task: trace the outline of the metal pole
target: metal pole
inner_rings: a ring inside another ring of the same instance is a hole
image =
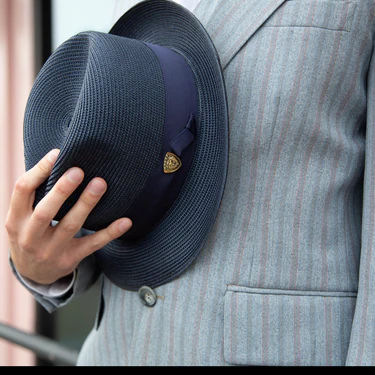
[[[77,359],[79,353],[75,350],[69,349],[61,345],[55,341],[40,335],[27,333],[20,330],[1,323],[0,324],[0,337],[34,352],[38,356],[59,365],[75,366]]]

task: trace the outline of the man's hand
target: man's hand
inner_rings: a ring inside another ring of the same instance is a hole
[[[8,232],[10,245],[10,256],[18,272],[23,276],[39,284],[50,284],[74,271],[80,262],[86,257],[122,235],[132,226],[129,218],[118,219],[106,228],[95,233],[81,238],[74,238],[90,213],[106,191],[107,186],[105,181],[100,178],[94,178],[88,185],[74,206],[55,227],[50,226],[51,222],[64,202],[80,184],[84,177],[84,172],[78,168],[71,168],[63,175],[47,195],[33,208],[33,204],[35,197],[35,190],[49,177],[60,150],[56,149],[47,154],[39,163],[20,177],[15,184],[5,225]]]

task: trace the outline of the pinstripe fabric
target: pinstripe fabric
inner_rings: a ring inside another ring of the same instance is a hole
[[[372,57],[375,31],[375,0],[224,0],[202,0],[196,12],[217,45],[225,71],[230,114],[230,159],[227,185],[218,218],[204,249],[192,266],[177,280],[157,288],[158,302],[154,308],[146,308],[135,293],[121,290],[103,278],[104,314],[84,344],[79,360],[80,365],[345,365],[375,365],[375,250],[374,132],[375,124],[375,61]],[[76,293],[82,288],[78,277]]]

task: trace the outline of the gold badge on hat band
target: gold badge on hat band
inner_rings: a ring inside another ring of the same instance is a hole
[[[170,152],[167,152],[166,156],[165,156],[163,168],[164,169],[164,173],[168,174],[169,173],[173,173],[177,171],[182,165],[182,163],[180,159],[174,154]]]

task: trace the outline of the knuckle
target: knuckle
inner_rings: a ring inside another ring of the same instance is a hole
[[[64,256],[59,259],[58,267],[60,271],[62,274],[69,273],[72,268],[74,268],[72,260],[68,257],[66,256]]]
[[[7,232],[9,235],[13,235],[16,232],[15,229],[14,223],[7,218],[5,222],[5,228]]]
[[[96,199],[87,195],[82,195],[80,199],[83,205],[89,208],[91,208],[95,206],[97,204],[98,200],[99,199]]]
[[[54,191],[57,195],[65,197],[69,195],[69,190],[65,184],[59,183],[58,184],[57,183],[53,189]]]
[[[24,177],[25,176],[22,176],[18,178],[15,183],[14,190],[19,193],[24,193],[28,191],[28,186]]]
[[[108,229],[108,234],[111,240],[116,239],[118,236],[122,234],[122,233],[118,225],[111,225]]]
[[[119,237],[122,233],[119,228],[115,223],[113,223],[105,229],[104,228],[100,234],[101,234],[101,238],[102,246],[106,245],[108,243],[113,240],[114,240]]]
[[[49,175],[50,173],[50,168],[48,164],[43,159],[37,163],[37,167],[39,171],[42,175]]]
[[[36,262],[40,264],[47,264],[49,261],[49,255],[48,251],[39,251],[35,253],[33,257]]]
[[[32,217],[38,223],[45,223],[51,221],[50,215],[49,214],[46,210],[42,208],[38,208],[38,205],[34,210]]]
[[[101,248],[102,246],[102,242],[97,238],[95,238],[90,241],[90,248],[94,249],[96,250]]]
[[[27,253],[31,253],[34,252],[34,248],[31,242],[32,241],[29,241],[28,237],[24,237],[19,240],[19,245],[22,250]]]
[[[98,235],[96,236],[92,236],[90,243],[90,247],[95,250],[97,250],[103,247],[106,243],[102,235]]]
[[[96,250],[101,248],[113,240],[117,238],[118,238],[121,233],[117,226],[113,225],[110,225],[110,226],[98,233],[97,234],[93,240],[92,246],[93,244],[93,246]]]
[[[76,234],[79,230],[80,229],[80,225],[76,223],[71,223],[73,222],[69,223],[63,224],[61,228],[65,234],[66,233],[68,235],[72,235]]]

